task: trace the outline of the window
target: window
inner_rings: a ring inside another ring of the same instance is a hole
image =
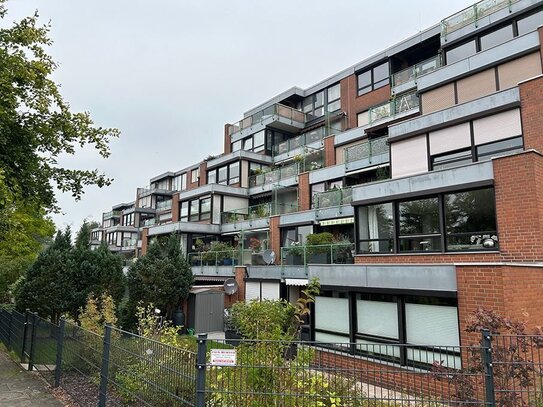
[[[139,199],[138,203],[138,207],[143,208],[147,208],[151,207],[151,196],[149,195],[150,196],[143,197]]]
[[[302,104],[303,108],[303,112],[307,114],[309,119],[314,119],[320,117],[324,115],[324,90],[317,93],[309,96],[304,99]]]
[[[480,161],[491,159],[490,158],[521,151],[523,150],[523,140],[522,136],[494,142],[481,145],[476,148],[477,160]]]
[[[387,61],[373,68],[360,73],[357,77],[358,91],[359,96],[389,84],[389,66]]]
[[[191,200],[188,206],[189,211],[188,218],[191,221],[196,221],[209,220],[211,217],[211,197],[202,197],[202,198]],[[183,202],[181,206],[180,218],[185,217],[184,213],[183,204],[186,202]]]
[[[503,43],[513,38],[513,26],[511,25],[506,26],[491,32],[485,35],[480,37],[481,50],[485,50],[487,49]]]
[[[340,95],[340,85],[339,83],[327,89],[327,112],[333,112],[338,110],[341,108]]]
[[[325,342],[334,342],[338,343],[345,342],[349,342],[349,333],[350,329],[349,316],[349,300],[346,293],[328,292],[330,293],[323,292],[322,295],[315,297],[315,340]]]
[[[134,217],[135,214],[133,213],[129,213],[131,214],[123,215],[123,225],[126,226],[133,226],[135,218]]]
[[[444,154],[435,156],[432,157],[432,169],[434,170],[445,169],[459,166],[471,163],[473,162],[472,152],[471,148],[458,151],[454,152],[448,152]]]
[[[473,40],[471,41],[446,51],[446,58],[447,64],[451,64],[475,54],[477,51],[476,42],[477,41]]]
[[[208,171],[208,184],[218,183],[224,185],[230,185],[234,184],[239,183],[240,179],[239,177],[240,171],[240,165],[239,161]]]
[[[393,203],[380,204],[361,207],[358,213],[358,225],[359,251],[363,253],[374,253],[393,252],[394,248],[393,240],[394,238],[393,215]]]
[[[209,184],[213,184],[217,183],[216,179],[216,175],[217,173],[215,169],[213,170],[208,171],[207,182]]]
[[[236,162],[229,164],[228,174],[228,184],[230,185],[234,184],[239,183],[240,179],[240,164],[239,162]]]
[[[243,150],[248,151],[252,151],[253,147],[253,140],[252,136],[243,140]]]
[[[231,147],[232,152],[234,152],[242,149],[242,140],[238,140],[238,141],[232,143],[232,149]]]
[[[186,222],[188,221],[189,209],[189,202],[187,201],[183,201],[185,202],[181,202],[180,209],[180,221],[182,222]]]
[[[181,191],[186,189],[187,173],[182,173],[184,174],[178,175],[173,178],[172,185],[173,190],[177,191]]]
[[[253,135],[253,152],[257,153],[265,150],[265,130],[263,130]]]
[[[191,170],[191,183],[195,183],[199,181],[200,173],[200,169],[198,168]]]
[[[228,180],[228,166],[223,166],[225,167],[220,167],[217,171],[218,176],[217,177],[217,183],[226,185]]]
[[[441,245],[439,217],[439,210],[438,197],[404,202],[399,202],[398,206],[399,228],[399,252],[422,251],[437,251],[441,250]]]
[[[474,190],[445,193],[437,196],[407,201],[399,201],[374,205],[361,206],[357,208],[358,253],[415,252],[434,251],[434,252],[496,249],[498,244],[494,191],[493,187]],[[395,239],[397,243],[397,250],[393,249]],[[440,226],[444,224],[444,232]]]
[[[492,188],[483,189],[444,195],[445,213],[446,241],[448,251],[456,251],[479,250],[485,249],[484,245],[485,239],[491,239],[491,241],[486,241],[488,248],[495,249],[497,245],[496,219],[494,189]]]

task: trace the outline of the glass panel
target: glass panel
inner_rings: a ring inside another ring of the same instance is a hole
[[[534,31],[542,24],[543,20],[543,10],[522,19],[518,21],[518,35],[523,35],[529,32]]]
[[[227,166],[226,166],[218,169],[218,183],[221,184],[225,184],[227,181]]]
[[[483,145],[477,147],[477,155],[479,162],[494,157],[518,151],[522,151],[523,140],[522,136],[506,140],[503,140]]]
[[[330,103],[327,106],[327,111],[329,112],[333,112],[340,109],[341,108],[341,104],[340,100],[337,100],[337,101]]]
[[[253,139],[254,138],[250,137],[244,140],[243,141],[243,150],[248,151],[252,150],[253,146]]]
[[[475,39],[469,42],[454,48],[446,52],[446,58],[447,64],[451,64],[458,61],[466,58],[476,53],[476,48]]]
[[[315,108],[323,106],[324,102],[324,91],[322,91],[315,94]]]
[[[242,142],[243,141],[239,140],[233,143],[232,144],[232,152],[234,152],[240,150],[241,150],[242,146]]]
[[[340,85],[339,83],[327,89],[328,102],[336,100],[340,98]]]
[[[186,217],[188,216],[188,212],[189,204],[186,200],[185,202],[182,202],[180,208],[180,216],[181,218]]]
[[[473,162],[472,156],[471,149],[467,149],[469,150],[465,150],[444,155],[437,157],[432,157],[432,170],[444,169],[458,166],[468,164]]]
[[[304,113],[308,113],[312,112],[313,108],[313,96],[309,96],[303,100],[303,111]]]
[[[208,184],[212,184],[216,183],[216,170],[212,170],[208,172]]]
[[[358,84],[359,94],[364,93],[363,90],[369,87],[371,88],[371,69],[370,71],[362,72],[362,73],[358,75]],[[369,88],[368,91],[370,90]]]
[[[394,234],[393,217],[393,203],[385,203],[383,204],[373,205],[360,207],[358,212],[359,218],[359,251],[363,253],[370,252],[393,252],[393,238]]]
[[[343,333],[349,333],[349,303],[347,298],[337,298],[317,296],[315,299],[315,329],[321,329],[334,332]]]
[[[411,235],[426,234],[440,233],[439,220],[438,197],[430,198],[399,203],[399,218],[400,235],[407,236]]]
[[[458,250],[483,249],[483,241],[486,239],[493,239],[496,244],[488,248],[495,248],[497,243],[495,202],[494,192],[493,188],[484,189],[444,195],[445,207],[445,221],[447,233],[447,250]]]
[[[239,177],[240,167],[239,162],[234,162],[236,163],[231,163],[229,166],[229,184],[239,182]]]
[[[264,141],[265,131],[263,130],[259,132],[254,134],[253,137],[253,146],[255,147],[264,145]]]
[[[407,343],[421,345],[426,345],[459,346],[459,341],[458,315],[456,307],[436,305],[415,304],[405,303]]]
[[[190,220],[193,221],[198,221],[199,219],[199,202],[198,200],[194,200],[190,202]]]
[[[211,209],[211,198],[204,198],[200,200],[200,206],[201,210],[200,217],[202,220],[207,219],[209,219],[209,217]]]
[[[399,237],[399,252],[422,251],[441,251],[441,236],[416,236],[414,237]]]
[[[361,334],[367,334],[397,339],[399,338],[398,323],[397,304],[393,302],[357,300],[357,332]]]
[[[481,45],[481,50],[485,50],[492,47],[503,43],[513,38],[513,29],[512,25],[508,25],[481,37],[480,39]]]
[[[389,69],[388,62],[386,62],[382,64],[373,68],[373,75],[374,89],[385,85],[389,83]]]

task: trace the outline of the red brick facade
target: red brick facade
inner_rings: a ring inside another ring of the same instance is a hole
[[[310,198],[311,199],[310,193],[309,172],[305,172],[298,175],[298,200],[299,206],[298,210],[301,211],[309,210],[311,206]]]
[[[179,193],[175,193],[172,197],[172,205],[171,210],[172,218],[172,222],[178,222],[179,220]]]
[[[276,253],[276,259],[275,263],[278,264],[280,261],[279,255],[281,251],[281,241],[280,230],[279,226],[280,216],[273,216],[269,218],[269,248]]]
[[[229,129],[231,125],[227,123],[224,127],[224,154],[227,154],[231,152],[231,137],[229,133]]]
[[[535,149],[543,154],[543,136],[542,138],[543,129],[542,125],[543,121],[543,75],[523,82],[519,85],[521,102],[521,115],[525,149]],[[543,28],[539,34],[543,40]]]
[[[325,167],[333,166],[336,165],[335,142],[335,136],[332,135],[327,137],[323,139],[324,145],[324,162]]]

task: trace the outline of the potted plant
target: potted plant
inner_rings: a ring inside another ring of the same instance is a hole
[[[354,260],[352,252],[353,243],[349,239],[345,237],[341,237],[334,240],[333,255],[332,263],[339,264],[353,264]]]
[[[234,265],[235,261],[233,254],[233,248],[231,244],[227,242],[215,241],[211,242],[209,251],[204,254],[204,258],[206,261],[207,265]]]
[[[334,243],[334,237],[332,233],[327,232],[318,233],[310,234],[306,237],[306,242],[308,258],[307,261],[308,263],[319,264],[330,264],[331,260],[331,256],[330,256],[332,244]]]
[[[258,239],[254,237],[250,238],[249,246],[252,252],[251,255],[251,264],[254,265],[264,265],[266,264],[263,259],[262,254],[262,242]]]
[[[198,238],[195,241],[193,248],[197,252],[191,259],[191,264],[194,266],[198,266],[202,265],[202,261],[203,253],[205,250],[205,244],[203,240]]]
[[[285,257],[285,263],[288,265],[303,265],[304,263],[303,259],[304,253],[305,248],[298,242],[292,242],[290,246],[285,249],[286,252]]]

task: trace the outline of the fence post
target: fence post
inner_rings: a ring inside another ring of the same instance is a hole
[[[22,347],[21,354],[21,363],[24,363],[27,337],[27,326],[28,328],[30,310],[26,308],[25,315],[25,319],[23,329]]]
[[[197,349],[197,357],[196,366],[197,370],[196,391],[196,407],[205,407],[205,390],[206,372],[206,368],[207,334],[199,334],[197,341],[198,348]]]
[[[492,352],[492,348],[491,335],[489,329],[483,329],[482,332],[481,344],[482,358],[484,366],[485,378],[485,400],[487,406],[495,406],[495,400],[494,377],[493,373]]]
[[[102,363],[100,377],[100,383],[99,398],[98,407],[106,407],[107,397],[107,390],[109,367],[109,359],[111,336],[111,329],[112,329],[110,325],[105,325],[103,344]]]
[[[65,322],[64,318],[61,318],[60,323],[57,330],[57,351],[56,355],[55,374],[54,387],[58,387],[60,385],[62,361],[62,357],[64,341],[65,329]]]
[[[29,357],[28,370],[32,372],[34,365],[34,356],[35,350],[36,336],[37,314],[38,313],[32,313],[32,321],[31,326],[32,324],[31,339]]]

